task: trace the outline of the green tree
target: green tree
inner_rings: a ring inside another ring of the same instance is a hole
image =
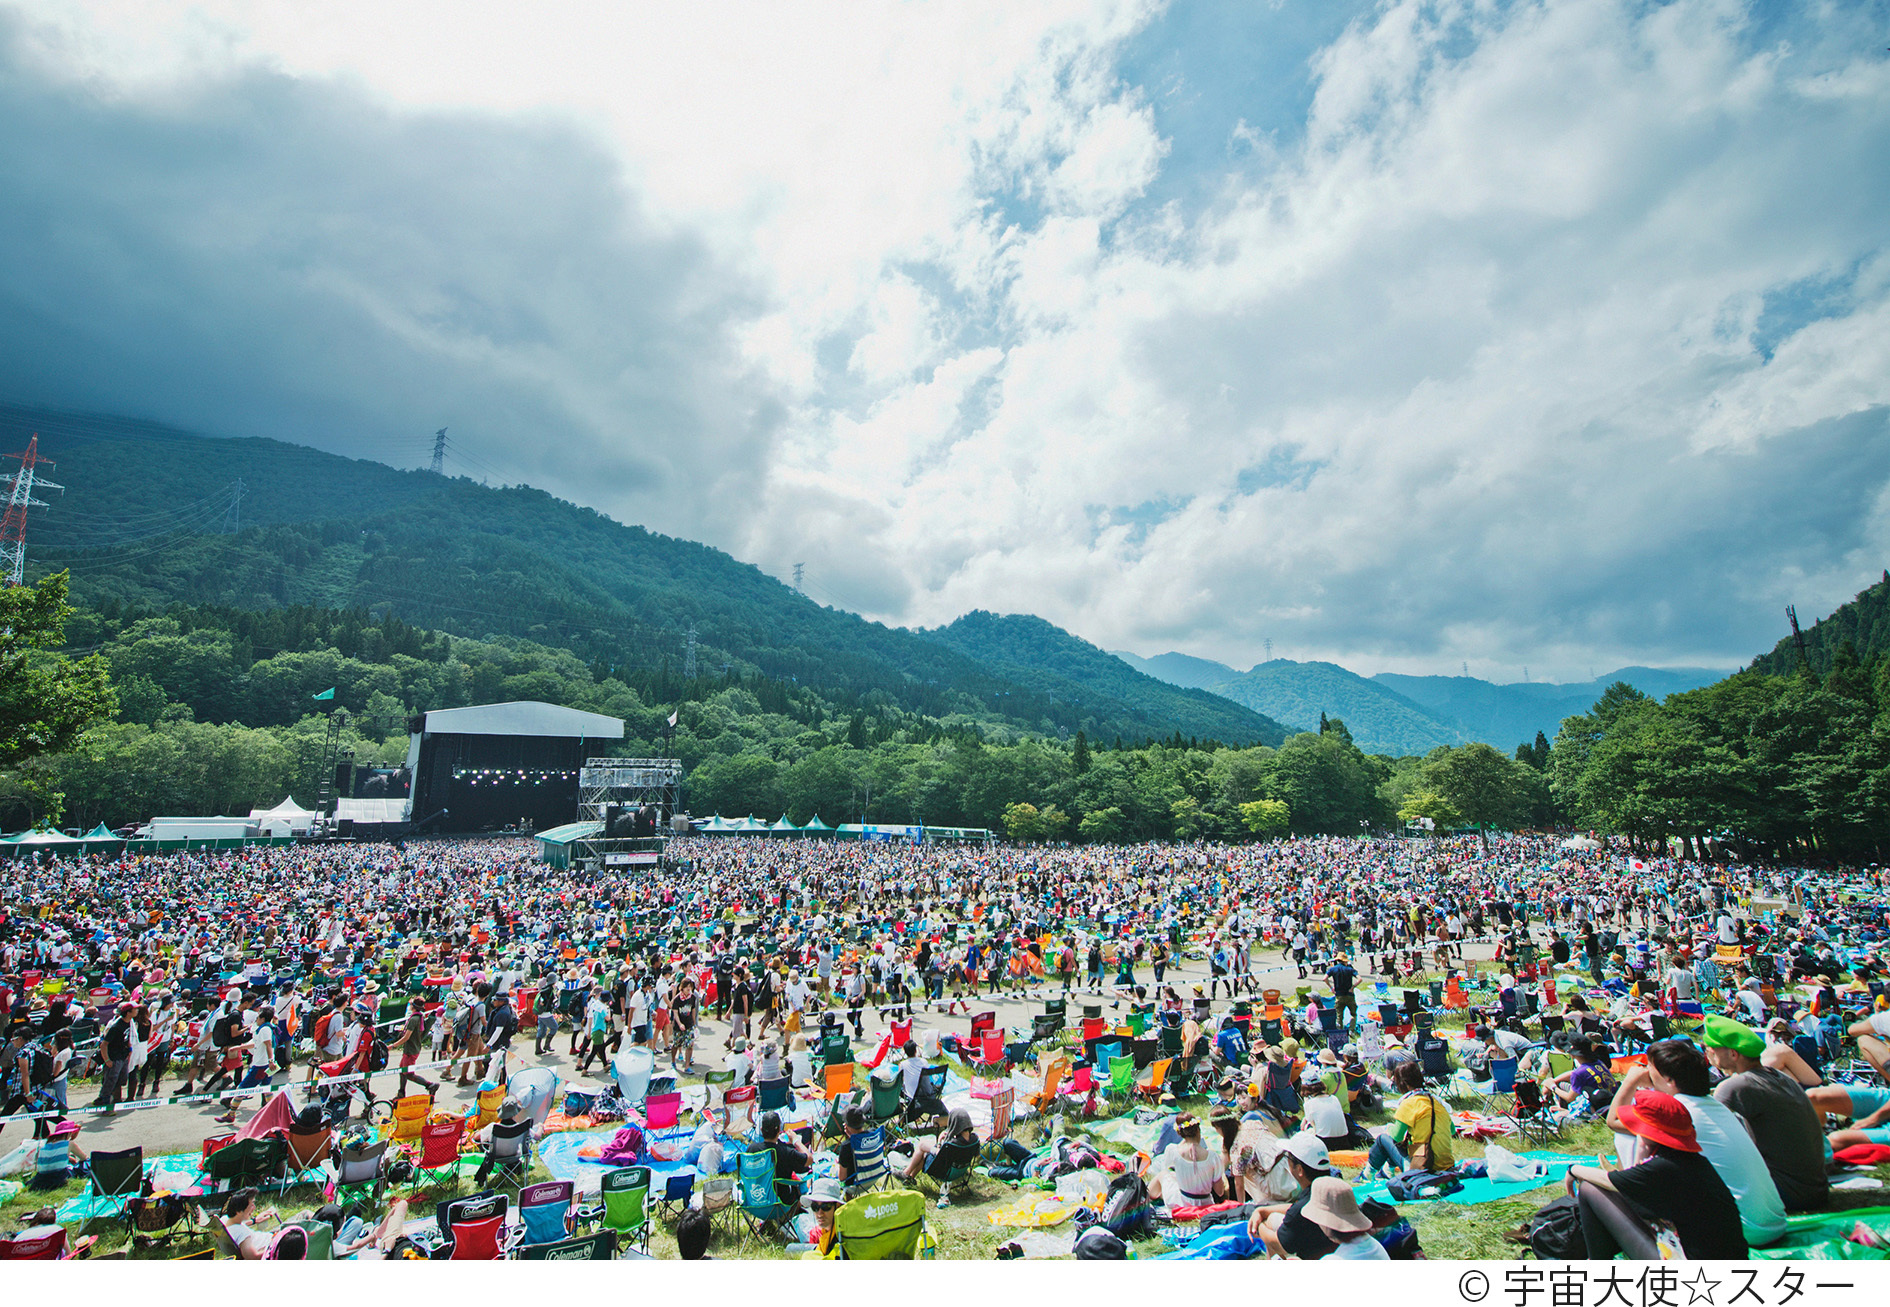
[[[1444,830],[1461,824],[1464,820],[1463,814],[1444,797],[1432,790],[1421,790],[1408,796],[1399,807],[1397,816],[1407,824],[1429,817],[1435,830]]]
[[[1276,799],[1260,799],[1238,805],[1241,820],[1248,830],[1257,836],[1270,837],[1285,833],[1290,827],[1290,812],[1287,803]]]
[[[58,652],[72,610],[67,601],[68,575],[62,572],[45,577],[35,586],[0,589],[0,767],[11,767],[26,759],[62,750],[91,725],[111,719],[117,707],[105,660],[97,654],[77,660]]]
[[[1091,764],[1091,753],[1085,731],[1079,729],[1075,737],[1071,760],[1072,770],[1079,775],[1087,772]]]
[[[1091,811],[1085,814],[1078,824],[1078,831],[1084,839],[1093,842],[1107,842],[1116,838],[1122,831],[1125,818],[1121,809],[1112,806]]]
[[[1018,842],[1035,841],[1043,839],[1044,825],[1042,814],[1036,805],[1024,802],[1017,802],[1006,805],[1002,817],[1003,827],[1011,839]]]
[[[1453,749],[1438,749],[1427,757],[1423,775],[1427,785],[1478,828],[1479,838],[1487,849],[1487,826],[1511,827],[1526,820],[1531,810],[1530,791],[1520,773],[1527,768],[1479,741]]]

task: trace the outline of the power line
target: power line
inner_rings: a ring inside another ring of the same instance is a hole
[[[431,471],[436,475],[443,475],[444,460],[447,443],[447,428],[443,427],[436,432],[432,452]]]

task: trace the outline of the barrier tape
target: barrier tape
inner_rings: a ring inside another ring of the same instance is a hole
[[[0,1127],[15,1122],[68,1118],[87,1115],[105,1115],[162,1107],[217,1102],[237,1103],[252,1097],[265,1097],[292,1086],[321,1089],[336,1085],[367,1081],[377,1076],[397,1076],[403,1070],[409,1073],[440,1068],[451,1068],[466,1063],[485,1063],[491,1053],[421,1062],[403,1068],[392,1061],[380,1071],[348,1073],[332,1077],[320,1076],[298,1081],[292,1078],[282,1083],[248,1087],[239,1092],[231,1090],[125,1101],[109,1107],[92,1104],[59,1110],[17,1114],[0,1118]],[[511,1049],[502,1050],[509,1057]]]

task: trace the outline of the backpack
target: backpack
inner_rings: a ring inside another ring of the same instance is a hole
[[[1576,1198],[1565,1196],[1552,1201],[1537,1211],[1528,1221],[1528,1234],[1531,1247],[1538,1259],[1564,1261],[1586,1259],[1587,1251]]]
[[[1076,1260],[1127,1260],[1128,1250],[1125,1242],[1099,1223],[1090,1225],[1079,1233],[1073,1241],[1072,1252]]]
[[[1124,1172],[1110,1182],[1102,1213],[1097,1225],[1124,1240],[1150,1230],[1154,1221],[1147,1187],[1142,1177],[1131,1172]]]
[[[1387,1182],[1386,1188],[1390,1197],[1398,1201],[1410,1201],[1422,1198],[1440,1198],[1463,1189],[1461,1174],[1454,1168],[1445,1170],[1408,1170]]]

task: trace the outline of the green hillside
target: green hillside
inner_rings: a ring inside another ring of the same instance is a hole
[[[1051,676],[1019,681],[941,642],[816,604],[764,573],[713,548],[628,526],[528,487],[494,488],[264,439],[209,439],[148,423],[0,407],[0,436],[16,449],[35,431],[65,490],[34,515],[28,579],[68,567],[75,603],[151,611],[175,604],[251,610],[298,606],[393,613],[408,623],[465,637],[509,636],[569,650],[602,672],[681,668],[692,624],[701,674],[759,675],[815,688],[842,705],[886,703],[937,718],[992,719],[1033,731],[1131,739],[1207,733],[1212,722],[1230,739],[1260,738],[1251,714],[1202,712],[1183,695],[1148,692],[1125,667],[1120,688],[1091,682],[1076,692]],[[241,480],[240,527],[231,509]]]
[[[1553,739],[1565,718],[1587,712],[1612,683],[1624,682],[1655,698],[1708,685],[1721,678],[1725,672],[1694,668],[1660,669],[1635,666],[1623,668],[1588,682],[1496,684],[1473,677],[1416,676],[1383,673],[1371,678],[1459,728],[1467,739],[1480,740],[1507,751],[1516,745],[1531,742],[1538,732]]]
[[[1130,704],[1150,720],[1174,723],[1170,729],[1188,737],[1239,745],[1281,743],[1288,733],[1279,722],[1202,690],[1176,687],[1134,669],[1116,657],[1035,616],[999,615],[978,609],[945,627],[919,632],[928,639],[959,652],[1060,704],[1074,703],[1081,712],[1098,701]]]
[[[1886,570],[1882,580],[1860,592],[1856,597],[1804,631],[1807,657],[1814,671],[1823,676],[1829,673],[1839,649],[1847,644],[1858,660],[1865,661],[1890,653],[1890,570]],[[1788,633],[1769,652],[1754,659],[1750,668],[1773,675],[1796,674],[1800,665],[1794,642]]]
[[[1454,726],[1393,691],[1334,664],[1278,659],[1258,665],[1243,675],[1214,688],[1216,693],[1303,730],[1317,730],[1321,716],[1341,718],[1361,750],[1394,756],[1421,755],[1438,746],[1463,744],[1466,736]]]
[[[1237,670],[1222,663],[1169,651],[1146,659],[1127,651],[1113,651],[1115,656],[1139,672],[1176,686],[1208,690],[1237,678],[1240,674]]]

